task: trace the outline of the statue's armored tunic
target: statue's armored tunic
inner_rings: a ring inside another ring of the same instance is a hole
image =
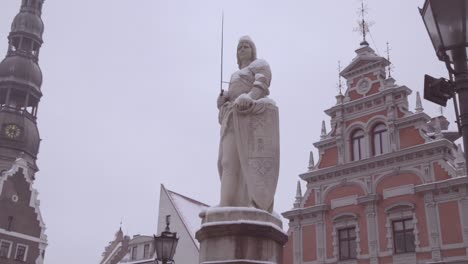
[[[227,93],[220,96],[223,100],[218,99],[218,106],[220,107],[219,120],[221,124],[221,138],[218,164],[221,181],[221,206],[251,206],[272,212],[273,200],[277,182],[279,169],[279,137],[278,110],[273,101],[268,99],[271,76],[270,68],[266,60],[254,59],[232,75]],[[254,47],[253,42],[248,44]],[[243,51],[238,50],[238,54]]]

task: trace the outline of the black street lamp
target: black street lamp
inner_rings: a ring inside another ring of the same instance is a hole
[[[169,227],[170,223],[170,215],[166,215],[166,226],[165,231],[162,232],[160,236],[154,236],[154,243],[157,257],[156,258],[156,264],[160,260],[163,264],[172,263],[176,263],[173,259],[176,249],[179,238],[176,237],[177,233],[175,232],[171,232]]]
[[[453,97],[458,127],[463,137],[465,155],[465,159],[468,160],[466,154],[468,150],[468,73],[467,56],[468,42],[467,38],[468,22],[467,16],[468,0],[426,0],[423,8],[419,10],[437,55],[439,59],[445,63],[451,79],[447,80],[443,78],[437,79],[431,77],[427,75],[425,77],[424,98],[442,106],[446,106],[447,100]],[[460,109],[458,109],[458,102],[460,102]]]

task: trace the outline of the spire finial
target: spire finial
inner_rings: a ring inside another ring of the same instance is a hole
[[[315,165],[313,152],[311,151],[310,150],[309,162],[308,169],[313,169]]]
[[[367,6],[364,4],[364,0],[361,0],[361,6],[358,11],[359,12],[360,20],[358,20],[358,27],[354,30],[357,31],[362,35],[362,42],[359,44],[362,46],[369,46],[369,44],[366,39],[367,34],[371,25],[367,22],[365,18],[365,14],[367,14],[368,10]]]
[[[443,116],[444,114],[444,107],[442,106],[441,105],[439,111],[440,109],[440,115]]]
[[[325,121],[322,121],[321,136],[320,135],[321,139],[324,139],[325,138],[327,134],[326,129]]]
[[[434,129],[435,131],[435,135],[436,139],[439,139],[443,137],[442,132],[441,124],[440,121],[439,117],[435,117],[435,125]]]
[[[342,62],[338,61],[338,85],[339,95],[342,95],[342,82],[340,72],[341,74],[341,63]]]
[[[300,182],[299,180],[297,183],[296,195],[295,197],[294,208],[299,208],[300,206],[300,205],[302,198],[302,192]]]
[[[416,92],[416,106],[415,111],[418,113],[422,112],[424,110],[422,106],[421,98],[420,97],[420,93],[418,92]]]
[[[387,69],[388,71],[388,77],[391,78],[392,78],[391,73],[393,70],[393,64],[391,63],[390,56],[390,50],[391,50],[389,46],[389,42],[387,40],[386,46],[387,60],[388,60],[390,64],[389,64]]]

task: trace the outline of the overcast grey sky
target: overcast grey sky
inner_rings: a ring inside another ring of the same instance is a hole
[[[151,0],[46,0],[43,12],[45,27],[44,42],[39,62],[44,74],[43,98],[40,104],[38,122],[42,140],[38,163],[40,168],[35,185],[40,193],[39,197],[49,239],[45,263],[87,264],[99,262],[101,253],[118,228],[122,218],[124,232],[130,235],[156,233],[159,187],[162,182],[167,188],[212,205],[218,204],[219,182],[216,165],[218,152],[219,128],[217,117],[216,98],[219,92],[221,9],[225,14],[224,78],[228,80],[231,73],[236,70],[235,48],[241,35],[250,35],[256,44],[259,56],[270,63],[273,75],[270,94],[280,107],[281,161],[280,178],[276,196],[275,211],[280,213],[292,208],[298,174],[306,171],[310,149],[315,151],[311,143],[319,141],[321,121],[326,120],[329,131],[329,119],[322,111],[334,105],[337,92],[337,61],[341,60],[343,67],[350,62],[361,39],[352,29],[356,27],[358,0],[229,1]],[[447,75],[444,65],[437,60],[417,9],[424,0],[368,0],[369,20],[374,21],[369,42],[381,55],[385,55],[385,42],[390,41],[392,61],[395,67],[393,74],[398,83],[422,93],[424,73],[439,77]],[[0,0],[0,57],[4,56],[7,49],[7,36],[13,18],[19,10],[20,0]],[[435,105],[425,101],[422,105],[431,116],[440,112]],[[454,120],[451,106],[445,112],[450,120]],[[410,99],[410,109],[414,110],[415,92]]]

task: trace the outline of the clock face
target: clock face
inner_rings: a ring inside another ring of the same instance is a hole
[[[4,127],[4,135],[9,138],[12,139],[17,139],[20,137],[21,133],[21,128],[19,127],[15,124],[9,124]]]

